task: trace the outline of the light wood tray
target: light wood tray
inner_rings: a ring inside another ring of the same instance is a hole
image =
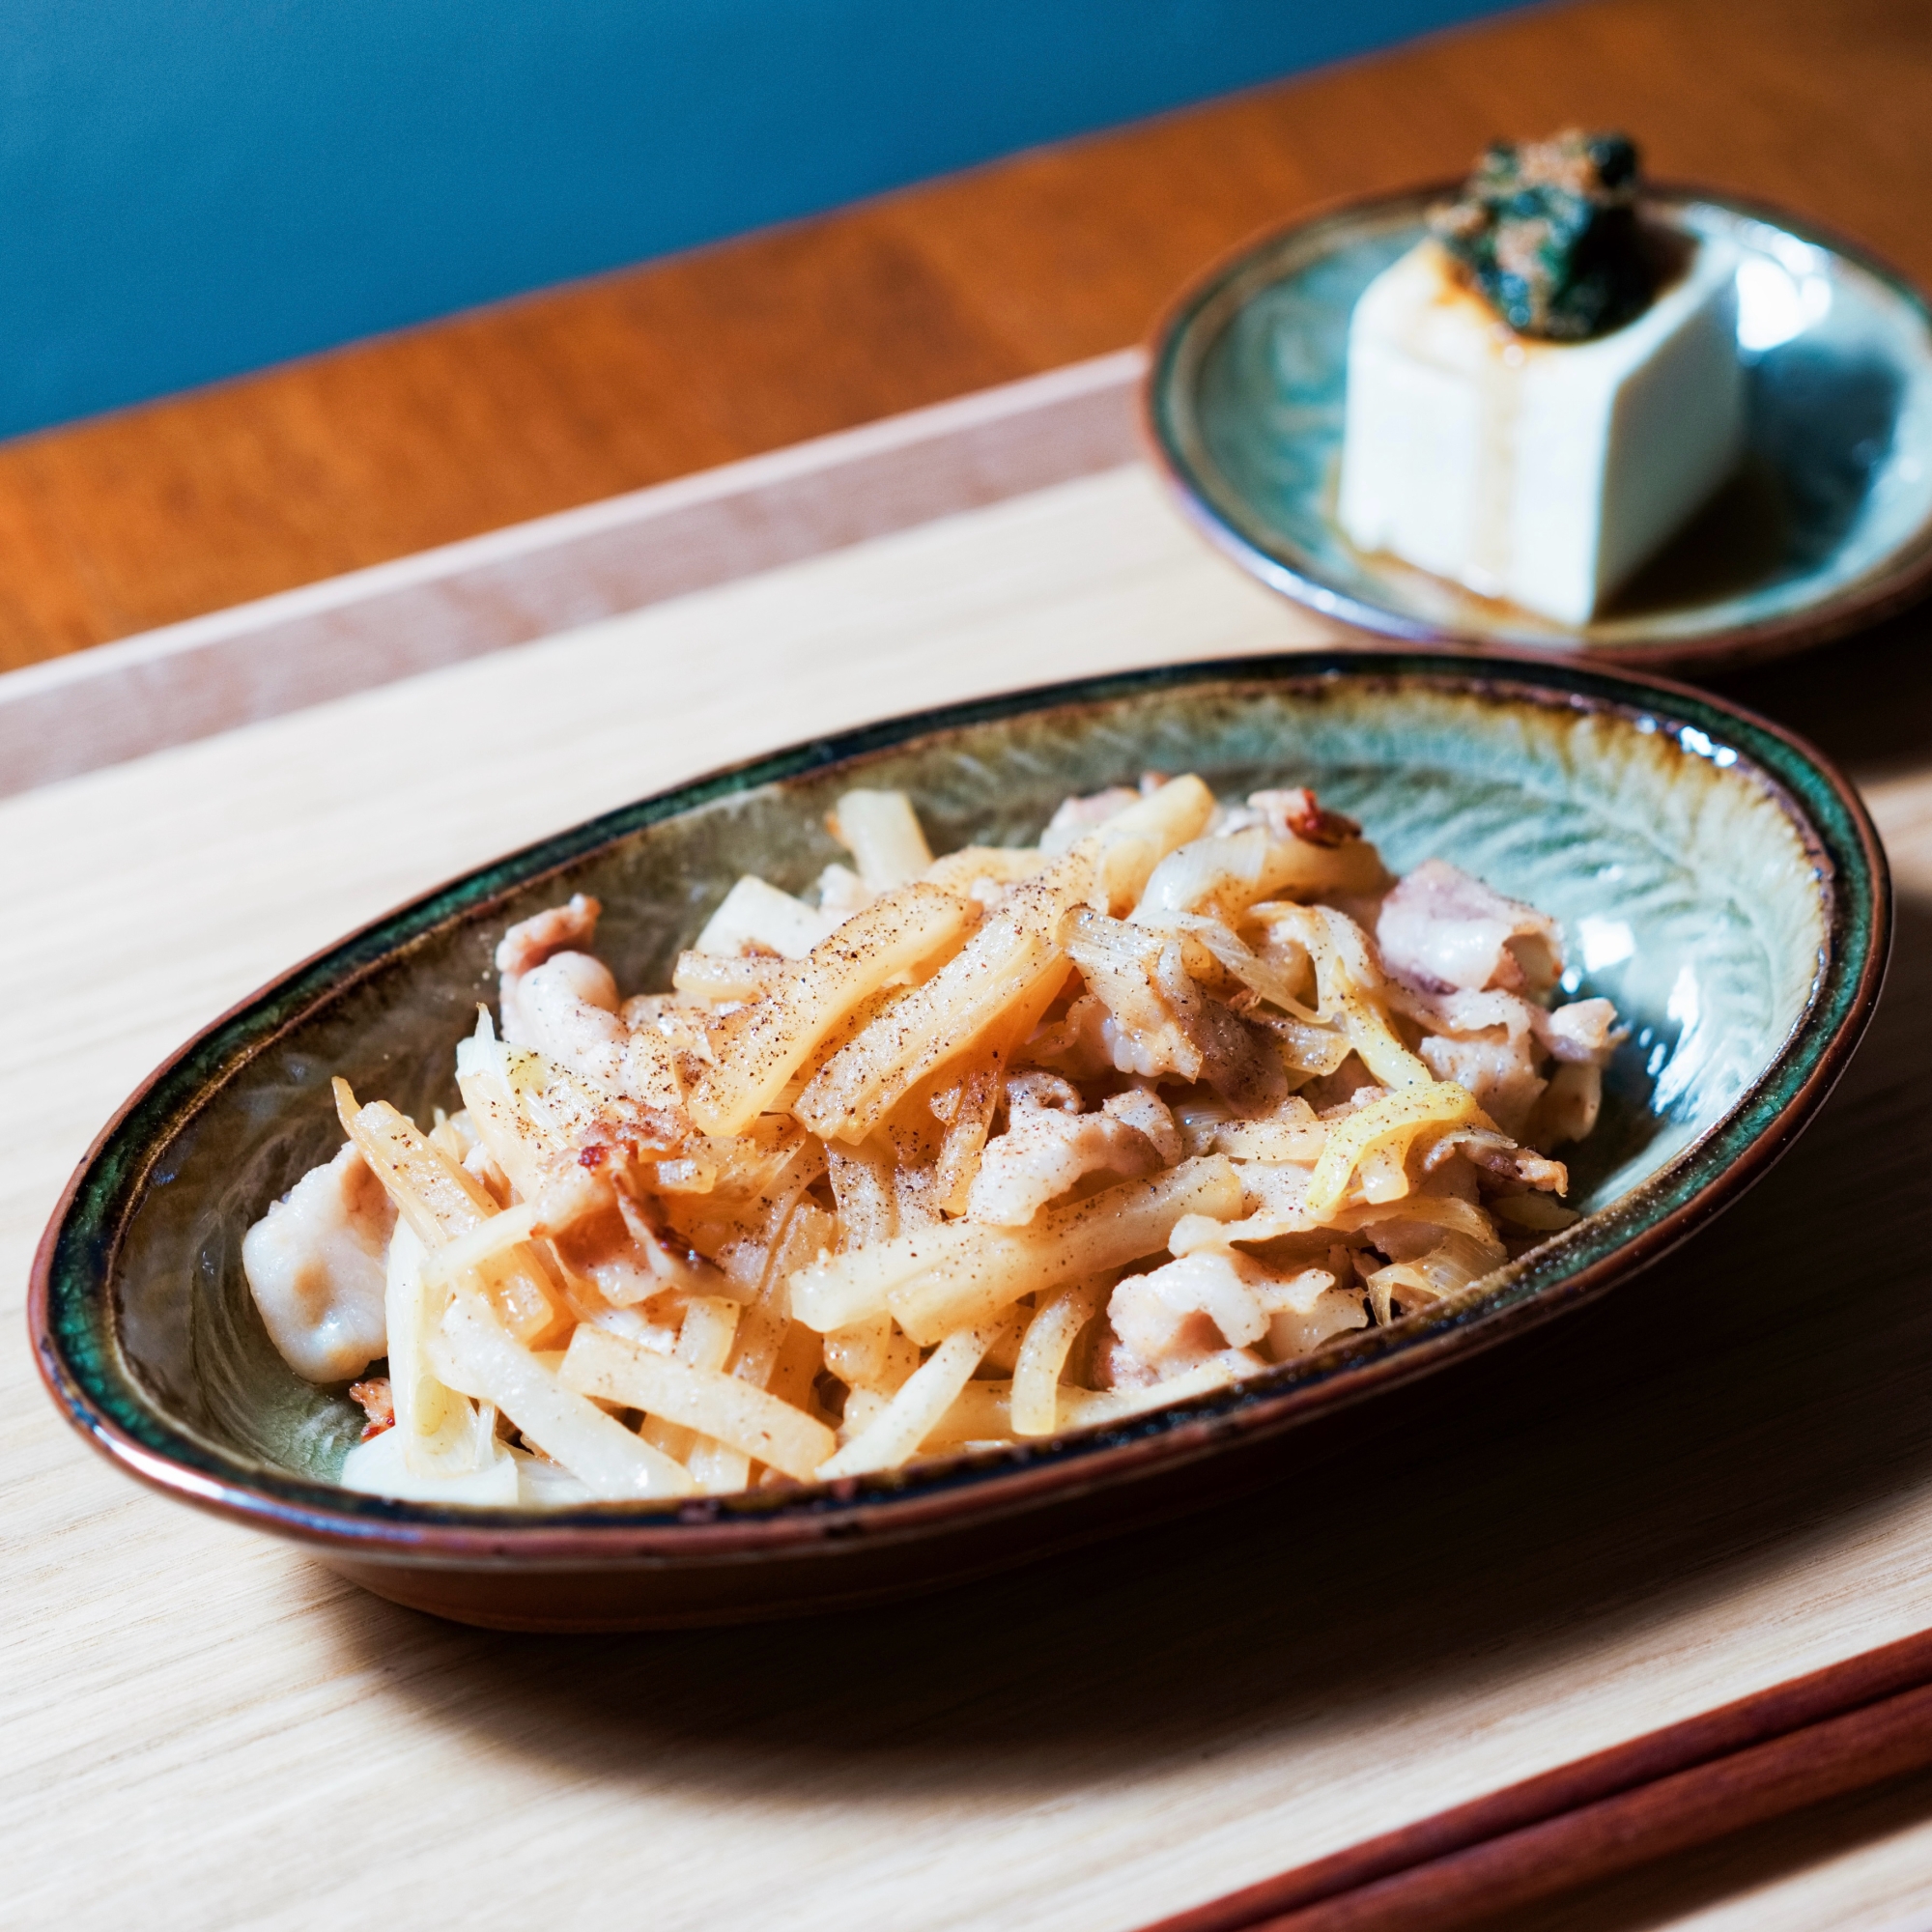
[[[11,1306],[0,1358],[8,1560],[0,1791],[10,1913],[22,1924],[298,1927],[367,1916],[496,1925],[1126,1928],[1932,1625],[1932,1272],[1923,1104],[1932,1069],[1932,763],[1899,727],[1904,655],[1873,690],[1765,684],[1859,769],[1889,841],[1903,897],[1892,983],[1865,1049],[1819,1124],[1768,1183],[1683,1253],[1599,1306],[1390,1402],[1375,1455],[1183,1526],[919,1604],[790,1628],[560,1643],[445,1629],[360,1595],[291,1550],[148,1496],[86,1454],[35,1387],[17,1310],[30,1249],[66,1176],[119,1098],[179,1039],[277,970],[387,906],[499,851],[708,766],[863,718],[1118,666],[1292,646],[1328,634],[1207,553],[1130,460],[1129,357],[99,653],[0,685],[0,744],[16,794],[0,806],[0,1250]],[[1703,1916],[1742,1927],[1885,1924],[1932,1908],[1932,1828],[1914,1825]]]

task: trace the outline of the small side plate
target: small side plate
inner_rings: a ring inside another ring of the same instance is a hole
[[[1356,298],[1373,277],[1422,238],[1427,209],[1454,190],[1442,184],[1350,206],[1262,239],[1217,265],[1179,298],[1157,331],[1145,398],[1148,438],[1184,506],[1219,546],[1269,585],[1353,627],[1403,639],[1503,649],[1574,652],[1653,668],[1703,666],[1792,651],[1843,633],[1913,599],[1932,579],[1932,314],[1919,292],[1871,258],[1775,212],[1692,190],[1658,190],[1649,202],[1655,215],[1696,235],[1726,234],[1740,247],[1739,337],[1748,380],[1748,455],[1739,474],[1592,624],[1568,628],[1348,544],[1333,517],[1342,440],[1348,323]]]

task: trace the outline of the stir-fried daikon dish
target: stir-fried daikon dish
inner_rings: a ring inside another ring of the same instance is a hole
[[[1197,777],[1153,778],[1063,805],[1035,846],[932,853],[904,793],[850,790],[828,823],[852,864],[827,867],[810,900],[743,877],[676,961],[669,989],[624,994],[595,950],[599,902],[581,895],[510,927],[496,953],[500,998],[455,1049],[460,1110],[422,1122],[334,1081],[345,1144],[248,1230],[242,1263],[269,1336],[298,1376],[351,1392],[369,1417],[340,1480],[363,1492],[485,1507],[671,1498],[891,1472],[924,1458],[1113,1422],[1210,1392],[1454,1296],[1574,1219],[1556,1149],[1591,1133],[1619,1030],[1606,999],[1557,1000],[1564,965],[1557,923],[1435,858],[1395,878],[1357,825],[1293,788],[1220,803]]]

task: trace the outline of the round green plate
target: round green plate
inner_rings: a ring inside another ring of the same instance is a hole
[[[1342,440],[1348,323],[1357,297],[1376,275],[1422,238],[1427,208],[1452,191],[1441,185],[1350,206],[1261,240],[1217,266],[1179,298],[1158,332],[1145,397],[1149,438],[1183,504],[1220,547],[1271,586],[1349,625],[1397,638],[1515,650],[1580,652],[1659,668],[1768,655],[1818,643],[1911,600],[1932,577],[1932,315],[1919,293],[1872,259],[1772,212],[1688,190],[1654,193],[1652,211],[1695,235],[1725,234],[1739,246],[1739,339],[1747,373],[1748,456],[1734,481],[1588,626],[1566,627],[1348,544],[1333,517]]]

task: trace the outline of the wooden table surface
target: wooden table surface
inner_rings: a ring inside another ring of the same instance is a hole
[[[0,1467],[5,1469],[0,1806],[23,1924],[301,1927],[370,1904],[495,1923],[983,1924],[1119,1927],[1932,1620],[1932,1291],[1921,1097],[1932,1083],[1932,689],[1925,617],[1730,685],[1846,760],[1877,809],[1901,884],[1898,959],[1875,1032],[1832,1108],[1776,1179],[1682,1256],[1608,1303],[1391,1410],[1386,1450],[1326,1488],[1201,1520],[1155,1553],[1122,1547],[957,1594],[934,1613],[878,1612],[780,1637],[549,1645],[445,1631],[361,1598],[288,1551],[141,1495],[84,1455],[28,1381],[16,1305],[28,1249],[64,1173],[121,1094],[189,1029],[308,948],[456,867],[687,770],[861,715],[1102,664],[1291,642],[1309,631],[1186,539],[1129,471],[775,574],[613,627],[355,697],[0,804]],[[1119,346],[1220,245],[1325,198],[1455,171],[1490,132],[1619,120],[1645,137],[1658,170],[1768,196],[1839,226],[1932,282],[1932,5],[1605,1],[1537,13],[784,231],[0,449],[0,667],[20,664]],[[1512,1922],[1508,1932],[1932,1923],[1932,1779],[1918,1778],[1731,1841]],[[676,729],[632,730],[649,671],[696,649],[717,669],[760,639],[734,686],[681,689]],[[569,672],[611,678],[625,701],[590,720],[558,686]],[[366,784],[407,771],[408,837]],[[518,787],[492,781],[478,746],[517,760]],[[891,1691],[857,1705],[839,1687],[872,1671]]]
[[[1306,642],[1320,629],[1204,548],[1134,466],[1015,498],[0,801],[0,1922],[84,1932],[290,1932],[366,1918],[513,1927],[609,1922],[667,1932],[1115,1932],[1932,1624],[1932,1200],[1924,1186],[1923,1095],[1932,1086],[1932,756],[1903,745],[1901,720],[1928,692],[1922,622],[1755,679],[1753,695],[1805,720],[1866,783],[1902,884],[1898,958],[1872,1034],[1829,1107],[1773,1177],[1679,1254],[1595,1306],[1378,1403],[1376,1437],[1241,1505],[925,1601],[771,1628],[558,1642],[460,1631],[371,1600],[293,1548],[145,1492],[85,1449],[33,1384],[18,1299],[32,1242],[90,1136],[148,1066],[244,991],[367,917],[469,865],[711,764],[870,716],[1059,674]],[[1676,1922],[1744,1932],[1922,1924],[1932,1918],[1932,1792],[1924,1779],[1732,1846],[1586,1903],[1594,1932]]]
[[[1530,12],[1123,131],[1038,153],[824,218],[364,345],[213,389],[0,447],[0,668],[4,669],[1136,342],[1170,293],[1225,246],[1325,200],[1459,173],[1489,136],[1576,122],[1626,126],[1641,136],[1655,171],[1772,198],[1848,232],[1932,284],[1932,4],[1918,0],[1598,0]]]

